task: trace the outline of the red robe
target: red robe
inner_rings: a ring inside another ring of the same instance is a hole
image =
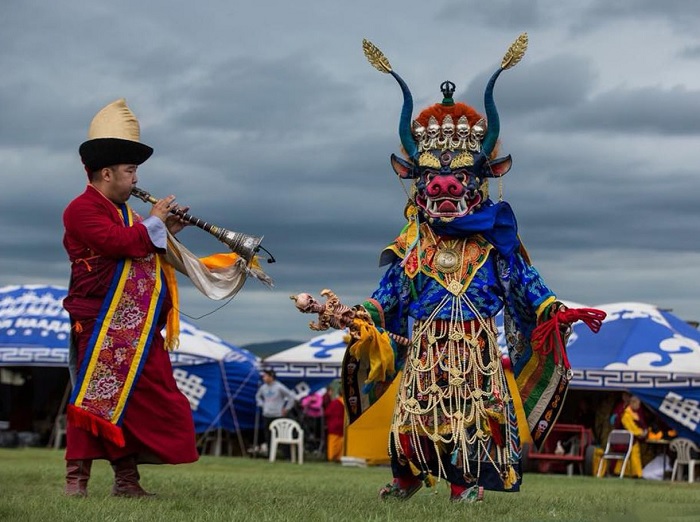
[[[344,432],[345,408],[343,400],[341,398],[337,398],[329,402],[329,403],[325,410],[326,430],[328,434],[343,436]]]
[[[195,442],[194,423],[188,400],[179,390],[174,379],[170,361],[161,332],[171,305],[170,297],[166,295],[144,367],[127,403],[122,428],[126,444],[123,448],[68,423],[66,460],[93,459],[106,459],[112,461],[134,454],[139,462],[177,464],[197,461],[198,457]],[[73,342],[77,352],[78,369],[82,363],[97,316],[114,275],[117,261],[122,258],[139,258],[160,250],[151,242],[145,225],[136,222],[132,227],[126,227],[117,207],[92,186],[88,185],[86,191],[71,202],[64,212],[64,245],[71,263],[71,280],[64,306],[71,317]]]

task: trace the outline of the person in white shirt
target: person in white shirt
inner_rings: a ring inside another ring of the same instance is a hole
[[[265,444],[269,449],[270,443],[270,431],[269,427],[272,421],[278,418],[285,417],[296,402],[296,398],[293,392],[276,379],[276,375],[273,369],[265,369],[262,373],[262,377],[263,383],[258,390],[256,394],[256,403],[258,407],[262,408],[262,414],[264,422],[264,428]],[[287,453],[288,449],[283,448],[283,453]]]

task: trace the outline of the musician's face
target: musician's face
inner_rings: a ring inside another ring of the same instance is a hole
[[[112,201],[118,204],[125,203],[130,197],[132,189],[138,182],[137,173],[138,166],[130,164],[119,164],[108,168],[109,173],[104,173],[104,178],[107,183],[107,193],[104,194]]]

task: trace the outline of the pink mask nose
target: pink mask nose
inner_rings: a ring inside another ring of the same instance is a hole
[[[445,176],[437,176],[429,182],[426,188],[426,191],[429,197],[434,198],[444,197],[459,198],[463,196],[465,192],[464,186],[456,179],[452,176],[449,175]]]

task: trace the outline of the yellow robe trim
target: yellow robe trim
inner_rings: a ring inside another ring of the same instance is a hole
[[[504,368],[504,372],[509,392],[513,402],[513,406],[515,410],[517,419],[519,435],[522,443],[528,443],[532,444],[532,439],[528,424],[519,390],[512,369],[508,368]]]
[[[173,351],[179,347],[179,334],[180,330],[179,311],[179,294],[177,281],[174,267],[161,258],[164,275],[166,283],[172,302],[172,306],[168,314],[166,322],[166,333],[164,347],[167,351]]]
[[[96,339],[95,346],[99,347],[103,345],[106,334],[113,319],[115,310],[118,303],[118,299],[113,299],[104,319],[103,326]],[[115,293],[121,295],[125,284],[127,280],[131,264],[131,259],[126,259],[122,273],[116,287]],[[88,363],[86,375],[94,375],[96,365],[99,358],[99,349],[94,350],[91,358]],[[75,402],[77,406],[81,405],[88,388],[89,383],[89,379],[84,379],[81,387],[77,395]]]
[[[134,387],[134,381],[140,364],[136,360],[131,366],[123,387],[122,392],[112,418],[112,422],[116,423],[121,416],[126,405],[127,400],[129,397],[129,391]],[[158,319],[155,316],[156,305],[161,291],[161,278],[156,276],[156,283],[148,309],[148,317],[145,326],[144,331],[149,332]],[[139,359],[143,357],[145,346],[148,336],[142,334],[135,352],[139,355]],[[156,256],[155,261],[156,274],[158,274],[163,265],[160,261],[160,256]]]
[[[546,357],[541,355],[541,353],[533,350],[530,359],[521,372],[518,377],[517,382],[523,384],[528,382],[533,374],[543,362]],[[538,318],[539,318],[549,305],[556,301],[556,296],[550,296],[537,307],[536,314]]]
[[[542,314],[547,308],[549,306],[554,302],[556,301],[556,297],[555,296],[551,296],[545,300],[537,307],[536,314],[538,318],[542,315]]]
[[[135,349],[138,356],[131,365],[123,386],[122,391],[112,415],[111,422],[116,424],[123,411],[139,366],[138,360],[142,357],[146,341],[148,336],[142,334]],[[113,320],[115,311],[119,303],[119,299],[113,299],[107,312],[101,329],[98,333],[95,346],[102,346],[105,342],[106,335]],[[144,331],[148,331],[155,320],[154,314],[157,300],[161,290],[160,278],[156,276],[156,282],[149,306]],[[128,278],[132,261],[126,258],[122,273],[116,287],[115,294],[121,295]],[[86,394],[90,380],[84,379],[75,401],[75,406],[80,406]],[[99,350],[94,350],[88,365],[86,375],[93,375],[99,358]],[[162,267],[159,257],[156,257],[156,274]]]

